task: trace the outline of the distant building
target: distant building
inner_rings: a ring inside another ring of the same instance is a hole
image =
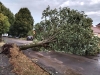
[[[99,24],[94,27],[93,25],[91,28],[93,31],[94,35],[100,37],[100,24]]]
[[[100,23],[96,25],[96,27],[100,27]]]

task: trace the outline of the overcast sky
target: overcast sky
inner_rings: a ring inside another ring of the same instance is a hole
[[[84,11],[89,17],[93,19],[93,25],[95,25],[99,23],[100,21],[100,0],[0,0],[4,5],[8,8],[15,14],[19,11],[20,8],[27,7],[30,11],[35,21],[35,23],[40,22],[41,20],[42,12],[49,4],[52,9],[55,8],[64,7],[68,6],[69,8],[81,11]]]

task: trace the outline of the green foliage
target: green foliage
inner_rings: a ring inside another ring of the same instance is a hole
[[[4,32],[5,33],[9,31],[10,24],[8,20],[8,17],[6,16],[3,15],[5,14],[0,13],[0,34],[1,36]]]
[[[14,22],[14,14],[7,8],[0,2],[0,13],[1,13],[8,17],[8,20],[11,26]]]
[[[57,41],[51,43],[50,45],[54,50],[67,52],[70,53],[81,55],[93,55],[97,53],[99,51],[98,46],[98,38],[94,36],[93,35],[93,31],[91,29],[92,23],[92,19],[88,17],[87,16],[83,11],[80,12],[76,10],[71,10],[71,9],[66,7],[62,8],[59,8],[59,10],[55,9],[54,10],[50,9],[49,5],[46,9],[46,10],[43,11],[42,16],[43,14],[42,19],[44,20],[39,23],[35,25],[36,34],[36,38],[39,40],[46,39],[50,37],[51,36],[56,37],[53,39]]]
[[[29,31],[27,35],[29,36],[32,35],[33,37],[33,30],[32,30],[30,31]]]
[[[33,25],[34,21],[32,16],[31,15],[30,10],[29,12],[28,8],[21,8],[18,13],[15,14],[15,21],[11,28],[11,31],[15,31],[11,33],[13,36],[17,36],[24,37],[28,35],[28,33],[32,31],[33,27]]]

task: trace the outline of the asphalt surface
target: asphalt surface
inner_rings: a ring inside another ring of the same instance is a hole
[[[63,53],[51,52],[36,52],[29,49],[22,52],[27,56],[34,62],[39,65],[43,68],[49,72],[50,72],[55,75],[64,75],[69,69],[73,71],[81,74],[82,75],[100,75],[100,56],[96,57],[92,58],[94,59],[90,59],[80,56],[72,55]],[[7,43],[17,43],[15,44],[20,45],[32,43],[32,41],[28,41],[24,40],[23,42],[23,40],[8,38],[4,38],[4,41]],[[1,63],[0,68],[0,72],[1,74],[0,75],[6,75],[6,74],[1,73],[4,72],[2,70],[2,69],[5,64],[3,63],[7,62],[5,68],[9,66],[10,65],[7,57],[5,55],[3,58],[1,54],[0,56],[0,63]],[[6,68],[7,72],[8,73],[8,72],[10,73],[10,69],[9,72]],[[35,57],[37,60],[34,60]],[[8,74],[7,75],[12,75],[10,74]],[[3,60],[1,60],[1,59],[5,59]]]
[[[15,73],[11,72],[12,68],[13,68],[9,61],[8,57],[6,55],[0,54],[0,75],[17,75]]]
[[[18,45],[22,45],[32,43],[32,41],[28,41],[19,39],[11,38],[3,37],[4,42],[7,43],[14,43]]]
[[[37,52],[30,50],[27,50],[23,51],[25,55],[29,57],[32,60],[44,68],[50,72],[51,72],[55,75],[65,75],[66,71],[69,69],[73,70],[73,71],[78,73],[82,75],[100,75],[100,61],[95,60],[86,58],[81,56],[74,55],[62,53],[52,52]],[[38,60],[33,60],[33,58],[35,58]]]
[[[9,61],[9,59],[6,55],[2,54],[0,54],[0,75],[17,75],[15,73],[11,72],[13,68]],[[16,43],[18,45],[22,45],[30,43],[32,43],[32,41],[21,40],[17,39],[4,37],[3,39],[5,43]],[[1,46],[0,48],[0,53],[1,51]]]

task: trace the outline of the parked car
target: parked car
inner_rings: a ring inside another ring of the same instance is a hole
[[[8,34],[6,33],[1,35],[4,37],[8,37]]]
[[[8,35],[9,38],[12,38],[12,35]]]
[[[32,41],[33,40],[33,36],[27,36],[27,41],[30,41],[28,40]]]
[[[20,38],[16,36],[15,38],[17,39]]]

